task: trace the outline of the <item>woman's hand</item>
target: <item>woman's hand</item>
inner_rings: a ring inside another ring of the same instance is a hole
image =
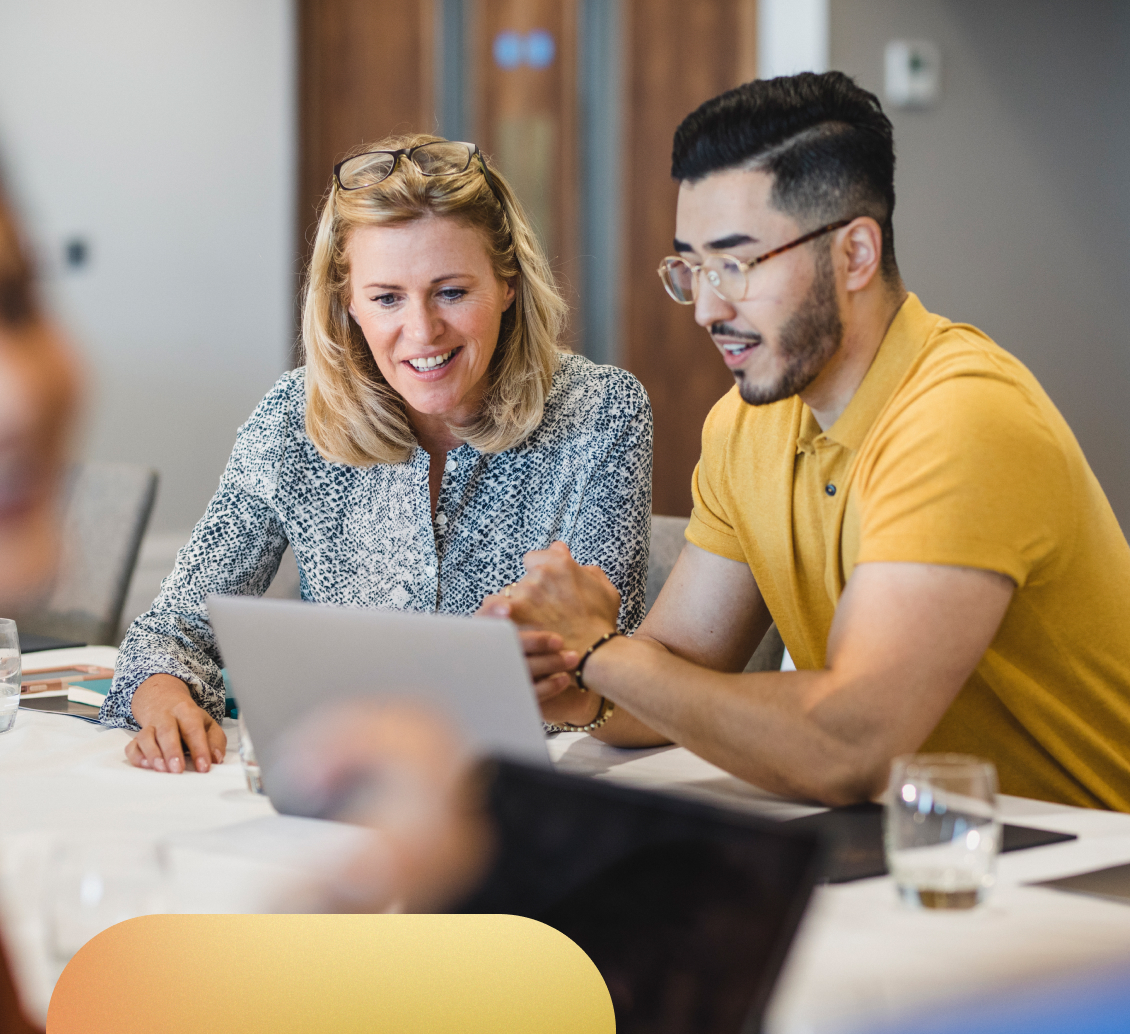
[[[572,673],[579,662],[579,655],[576,651],[563,649],[563,640],[557,633],[524,629],[519,632],[523,649],[539,701],[551,699],[574,685]]]
[[[226,751],[227,737],[220,725],[196,703],[187,685],[182,681],[168,674],[158,674],[146,679],[135,691],[132,701],[133,715],[142,728],[124,750],[132,765],[164,772],[179,773],[185,770],[185,752],[189,753],[197,772],[208,772],[213,762],[222,764]]]

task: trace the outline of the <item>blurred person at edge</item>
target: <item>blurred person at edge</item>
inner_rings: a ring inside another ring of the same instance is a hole
[[[58,553],[58,498],[68,453],[77,400],[77,369],[75,357],[59,329],[44,315],[35,293],[31,263],[0,184],[0,615],[23,603],[50,578]]]
[[[125,751],[132,764],[163,772],[184,772],[186,749],[199,773],[224,759],[224,684],[204,596],[263,594],[289,544],[300,568],[302,599],[331,604],[466,614],[524,574],[523,554],[566,540],[579,562],[598,567],[620,592],[619,627],[631,632],[642,618],[651,510],[651,411],[644,389],[628,372],[568,353],[559,343],[566,311],[541,245],[516,195],[474,146],[415,134],[364,147],[337,166],[322,207],[307,280],[302,323],[306,365],[283,375],[241,430],[220,486],[149,611],[133,622],[120,648],[114,683],[100,714],[106,724],[139,731]],[[578,660],[554,633],[526,632],[525,645],[538,679],[556,687]]]

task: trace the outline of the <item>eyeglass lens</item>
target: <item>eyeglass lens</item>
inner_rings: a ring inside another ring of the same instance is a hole
[[[441,141],[418,146],[411,153],[411,161],[424,176],[452,175],[465,171],[470,164],[474,151],[473,146],[460,142]],[[398,156],[395,152],[382,152],[362,154],[346,161],[340,168],[338,177],[342,187],[348,190],[374,185],[384,180],[393,172]]]
[[[746,290],[746,274],[736,261],[728,256],[712,256],[703,263],[701,272],[715,292],[726,300],[739,301],[744,297]],[[684,304],[692,302],[695,296],[695,274],[690,264],[681,259],[667,259],[665,266],[667,274],[665,279],[669,290],[675,300]]]

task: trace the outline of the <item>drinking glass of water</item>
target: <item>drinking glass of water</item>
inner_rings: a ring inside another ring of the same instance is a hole
[[[1000,824],[996,808],[997,774],[992,762],[966,755],[952,754],[905,755],[894,759],[885,810],[885,843],[887,863],[903,901],[912,906],[939,909],[968,909],[983,901],[993,885],[1000,842]]]
[[[21,687],[21,655],[16,621],[0,617],[0,733],[9,731],[14,725],[19,704]]]
[[[248,789],[251,793],[260,794],[265,794],[262,782],[260,768],[251,738],[241,709],[237,718],[239,737],[239,754]]]
[[[69,835],[58,840],[46,863],[43,878],[43,908],[49,952],[63,965],[89,940],[111,926],[134,917],[168,911],[168,875],[165,854],[161,846],[149,839],[123,834],[94,833]]]

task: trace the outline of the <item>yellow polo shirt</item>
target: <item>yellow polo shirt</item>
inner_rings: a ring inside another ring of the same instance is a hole
[[[912,293],[901,307],[859,389],[835,424],[824,433],[799,397],[756,408],[744,403],[735,388],[716,404],[704,426],[702,455],[693,478],[694,511],[685,537],[705,550],[749,565],[798,669],[821,669],[835,608],[856,563],[894,561],[966,566],[1005,573],[1018,587],[990,648],[921,749],[972,753],[995,761],[1003,792],[1072,804],[1130,811],[1130,549],[1105,496],[1067,424],[1027,368],[976,329],[930,314]]]

